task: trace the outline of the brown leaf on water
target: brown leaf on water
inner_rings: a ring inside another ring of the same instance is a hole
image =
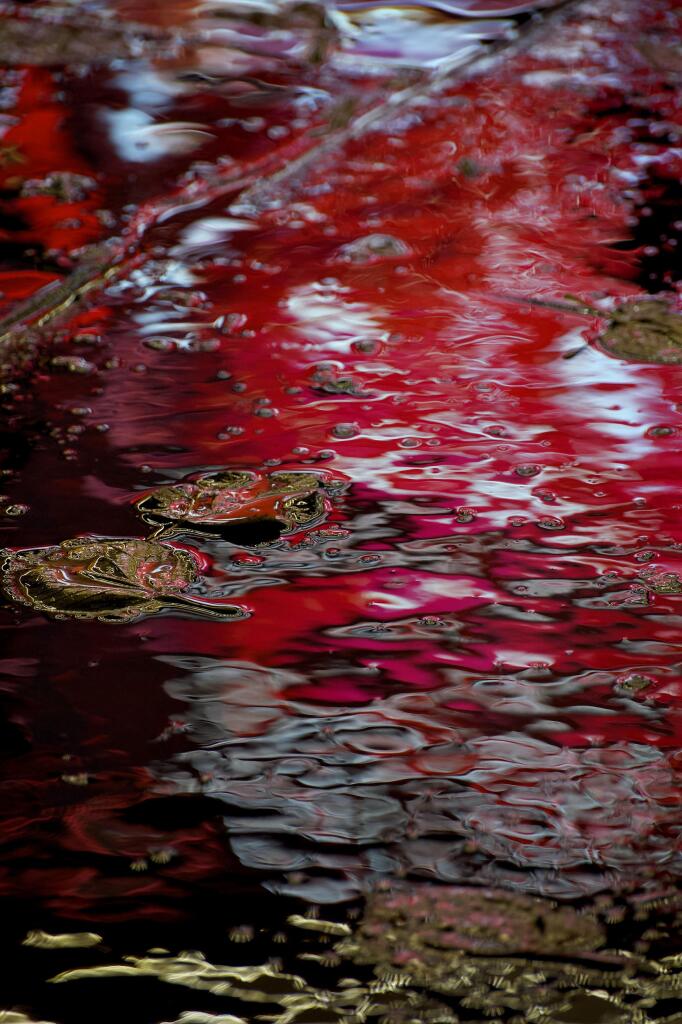
[[[239,543],[258,545],[322,522],[332,507],[328,496],[344,485],[332,475],[298,471],[283,471],[260,475],[252,472],[227,470],[201,475],[189,481],[158,488],[148,493],[135,503],[147,523],[158,526],[168,522],[165,532],[199,531],[225,535],[229,540],[233,535]],[[254,527],[253,539],[244,534],[244,527]]]
[[[646,298],[625,302],[611,313],[607,327],[596,337],[597,345],[610,355],[630,361],[669,364],[682,364],[682,316],[667,298]]]
[[[1,569],[3,589],[10,599],[50,615],[110,622],[127,622],[169,607],[177,606],[223,617],[240,617],[244,614],[241,608],[191,598],[184,593],[198,578],[198,563],[191,553],[159,542],[125,539],[76,538],[55,546],[6,553]]]

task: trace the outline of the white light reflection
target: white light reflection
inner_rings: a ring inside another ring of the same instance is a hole
[[[382,310],[372,309],[363,303],[345,301],[341,296],[345,289],[335,283],[314,282],[293,290],[288,297],[286,303],[287,312],[294,322],[297,332],[301,334],[318,350],[320,342],[330,351],[346,353],[354,340],[383,340],[386,334],[379,321],[380,315],[385,315]]]

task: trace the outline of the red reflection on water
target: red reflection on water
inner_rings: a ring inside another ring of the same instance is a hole
[[[126,110],[115,74],[92,71],[94,103],[79,100],[69,122],[47,70],[19,70],[7,146],[19,146],[23,160],[1,173],[30,181],[55,170],[94,177],[97,186],[76,202],[11,195],[6,214],[23,220],[11,238],[53,259],[49,270],[8,262],[0,282],[7,305],[49,279],[71,250],[108,234],[95,212],[105,202],[127,245],[145,227],[138,266],[61,326],[58,353],[83,359],[77,374],[46,364],[15,415],[28,449],[6,484],[7,502],[28,504],[27,514],[7,521],[7,545],[50,545],[79,534],[143,536],[131,499],[159,485],[214,468],[332,470],[352,483],[320,530],[250,552],[214,538],[197,545],[210,555],[202,594],[233,598],[252,614],[237,624],[161,615],[124,627],[52,621],[6,608],[8,693],[17,702],[9,720],[19,749],[2,766],[7,809],[3,888],[67,916],[113,920],[117,915],[182,913],[180,887],[213,879],[225,868],[270,880],[299,867],[344,881],[328,897],[355,895],[367,878],[397,870],[452,879],[474,845],[493,880],[515,863],[529,886],[571,897],[623,878],[639,885],[641,868],[678,873],[679,655],[682,532],[678,505],[680,368],[623,363],[584,344],[595,319],[528,303],[577,294],[591,303],[638,294],[639,251],[625,248],[646,161],[676,174],[682,114],[664,68],[651,66],[635,44],[658,24],[679,30],[679,18],[663,0],[624,19],[606,3],[566,18],[561,45],[545,33],[532,48],[396,113],[394,119],[277,184],[275,203],[257,190],[242,197],[200,186],[206,163],[226,153],[234,180],[303,151],[322,116],[317,108],[290,133],[248,134],[246,101],[203,86],[166,99],[164,118],[211,125],[211,137],[190,156],[175,151],[142,168],[102,128],[101,109]],[[207,797],[214,801],[198,823],[153,825],[128,813],[153,798]],[[198,197],[174,214],[163,184],[193,164]],[[289,93],[259,111],[269,128],[297,120]],[[305,87],[331,91],[341,73],[306,69]],[[666,125],[666,135],[643,144],[634,133],[638,119]],[[349,861],[325,859],[325,843],[344,846]],[[74,126],[89,125],[98,144],[79,144]],[[367,851],[378,845],[393,858],[378,868]]]

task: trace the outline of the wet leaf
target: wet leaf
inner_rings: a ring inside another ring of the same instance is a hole
[[[666,298],[647,298],[626,302],[613,312],[606,328],[597,338],[597,345],[610,355],[631,361],[670,364],[682,364],[682,316]]]
[[[265,475],[250,472],[226,470],[202,475],[193,480],[159,488],[147,494],[136,503],[145,521],[154,525],[166,522],[179,525],[161,528],[165,534],[186,531],[197,531],[221,534],[237,543],[257,546],[322,522],[332,507],[328,496],[340,488],[342,482],[331,475],[296,471],[273,472]]]
[[[10,599],[51,615],[112,622],[125,622],[177,605],[214,615],[238,617],[244,613],[237,607],[190,598],[183,593],[198,579],[198,565],[191,553],[161,543],[128,539],[76,538],[51,547],[6,553],[2,568],[2,587]]]

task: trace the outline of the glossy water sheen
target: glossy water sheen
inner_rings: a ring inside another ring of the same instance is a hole
[[[623,6],[600,0],[533,17],[530,4],[428,4],[420,10],[343,4],[325,17],[318,7],[102,2],[8,8],[17,37],[2,43],[0,282],[5,362],[33,357],[31,376],[6,372],[2,537],[7,549],[50,548],[79,537],[144,539],[185,550],[171,576],[158,546],[120,583],[141,614],[108,615],[113,568],[98,569],[103,617],[45,614],[15,571],[3,609],[0,882],[5,908],[1,1021],[221,1024],[231,1021],[648,1021],[677,1018],[679,941],[682,532],[680,509],[682,373],[673,348],[663,364],[613,358],[598,342],[611,310],[634,296],[667,295],[674,317],[682,230],[680,12],[666,0]],[[235,471],[219,500],[196,490],[207,472]],[[157,489],[179,505],[161,518],[148,512]],[[77,300],[40,326],[40,318],[72,294]],[[38,289],[61,278],[67,290],[44,295]]]

